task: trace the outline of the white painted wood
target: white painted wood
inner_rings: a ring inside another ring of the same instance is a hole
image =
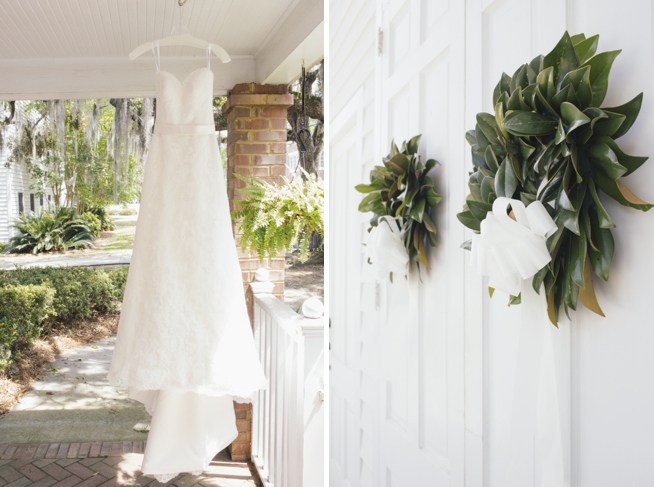
[[[49,198],[53,198],[51,188],[46,188],[43,192],[43,206],[40,198],[36,195],[39,191],[35,184],[37,182],[31,178],[26,165],[9,161],[10,151],[9,145],[13,142],[17,128],[15,124],[10,124],[4,128],[4,143],[0,151],[0,242],[6,242],[18,232],[11,226],[19,214],[18,194],[23,192],[24,213],[31,213],[30,202],[30,195],[34,195],[34,212],[49,208]],[[35,120],[36,114],[27,112],[23,102],[17,102],[14,120],[23,119]]]
[[[472,164],[463,133],[474,126],[477,112],[492,111],[491,93],[503,70],[510,74],[521,64],[551,49],[567,27],[573,33],[600,34],[600,51],[623,49],[612,70],[606,106],[622,104],[644,90],[645,102],[633,129],[618,142],[628,154],[651,155],[649,135],[654,128],[654,103],[650,86],[654,68],[654,7],[646,0],[629,0],[618,9],[608,0],[469,0],[465,2],[401,0],[379,2],[375,15],[383,29],[383,57],[376,53],[377,24],[371,26],[370,2],[332,1],[330,5],[331,121],[351,110],[352,92],[361,89],[364,101],[372,97],[375,108],[364,108],[376,130],[367,137],[359,164],[364,179],[372,164],[388,151],[388,139],[424,133],[421,150],[444,163],[437,170],[437,189],[447,197],[436,212],[440,235],[439,247],[429,253],[435,269],[418,283],[387,285],[381,291],[382,313],[375,313],[376,294],[359,251],[360,268],[332,269],[333,310],[343,322],[360,324],[360,362],[358,387],[342,384],[332,369],[332,393],[360,403],[358,422],[333,424],[336,448],[344,449],[346,428],[359,426],[358,449],[338,458],[339,465],[353,465],[350,485],[427,485],[506,486],[501,477],[513,417],[511,411],[522,308],[507,308],[504,296],[487,297],[486,283],[467,264],[468,254],[457,247],[471,235],[454,218],[467,192],[467,172]],[[600,318],[582,309],[557,329],[548,329],[553,341],[563,440],[565,485],[597,487],[620,485],[646,486],[654,477],[651,438],[654,433],[654,383],[648,379],[654,364],[651,348],[654,332],[648,320],[652,257],[647,243],[654,234],[652,218],[603,198],[616,223],[616,252],[610,281],[596,283],[598,297],[608,318]],[[654,199],[650,186],[654,169],[649,161],[626,183],[643,199]],[[338,288],[357,279],[361,287],[360,306],[339,311]],[[346,229],[365,226],[353,203],[335,217],[331,227],[336,235],[338,223]],[[330,188],[348,188],[352,185],[336,168],[344,159],[332,153]],[[539,485],[540,451],[530,449],[532,477],[518,487]],[[458,420],[465,424],[464,457],[444,446],[457,445]],[[379,86],[372,86],[369,61],[377,59]],[[339,262],[347,251],[332,240],[332,259]],[[345,142],[346,132],[332,137],[332,149]],[[345,485],[333,472],[343,473],[332,465],[332,484]],[[338,405],[332,410],[332,422],[344,415]],[[403,293],[410,306],[394,301]],[[447,429],[442,426],[443,411],[447,411]]]
[[[224,94],[236,84],[248,82],[288,83],[298,76],[302,64],[295,62],[298,55],[304,56],[307,66],[317,62],[323,57],[322,45],[311,33],[323,22],[324,0],[193,0],[180,9],[174,1],[148,0],[49,1],[27,0],[19,2],[0,0],[0,100],[138,96],[152,96],[154,89],[151,58],[144,59],[144,63],[130,63],[127,56],[135,47],[170,34],[172,28],[182,23],[193,36],[221,46],[235,61],[226,65],[214,66],[215,77],[214,88],[216,96]],[[197,67],[206,54],[202,50],[181,46],[172,46],[161,49],[164,62],[180,78]]]
[[[617,250],[610,283],[597,283],[599,299],[605,311],[614,307],[613,317],[602,319],[583,309],[573,314],[571,323],[564,319],[559,330],[550,330],[559,359],[557,365],[566,480],[566,485],[583,486],[646,485],[653,472],[644,457],[654,425],[646,413],[624,416],[622,405],[654,401],[654,389],[644,388],[638,374],[652,366],[642,363],[652,356],[646,352],[634,350],[634,345],[652,341],[651,332],[637,316],[645,316],[646,308],[637,304],[624,307],[623,302],[638,303],[631,286],[640,278],[631,271],[622,283],[615,280],[628,265],[638,267],[636,261],[647,262],[649,258],[635,242],[652,232],[646,216],[626,209],[606,199],[611,214],[620,216],[615,240],[628,233],[641,234],[625,240],[633,245],[631,249]],[[491,92],[502,71],[509,73],[535,55],[548,52],[566,28],[572,33],[600,34],[600,51],[624,48],[632,63],[615,64],[605,105],[619,105],[644,90],[646,95],[653,68],[651,43],[642,43],[642,36],[652,37],[652,10],[649,2],[630,1],[628,12],[634,12],[629,25],[640,23],[631,36],[605,14],[611,5],[576,1],[564,2],[509,0],[489,2],[468,1],[466,6],[467,24],[467,79],[481,79],[482,83],[466,82],[466,125],[473,128],[475,111],[491,111]],[[469,469],[480,472],[485,486],[502,486],[501,470],[505,465],[506,440],[512,422],[511,401],[519,340],[520,307],[508,309],[500,296],[489,299],[481,279],[471,276],[467,294],[480,296],[483,303],[473,324],[483,335],[482,346],[474,345],[476,357],[472,359],[477,369],[481,359],[483,373],[466,374],[466,391],[474,381],[474,394],[483,398],[483,413],[466,405],[466,418],[470,413],[483,420],[484,447],[482,464]],[[638,122],[620,142],[629,153],[649,154],[646,135],[651,129],[651,107],[644,104]],[[646,184],[638,189],[638,183],[647,179],[650,168],[644,165],[642,176],[633,181],[635,193],[647,195]],[[533,449],[533,485],[538,485],[539,451]],[[601,351],[589,344],[604,332],[610,334]],[[622,350],[625,355],[624,367],[616,367],[616,357]],[[474,336],[466,339],[467,346],[480,341]],[[606,406],[610,397],[618,407]],[[614,383],[608,384],[605,377],[614,377]],[[644,269],[640,279],[649,280]],[[625,323],[629,323],[630,332],[625,331]],[[516,35],[524,41],[515,43]],[[630,367],[628,361],[639,365]]]
[[[125,96],[134,97],[151,97],[155,96],[154,75],[156,68],[153,58],[145,56],[133,62],[112,58],[99,59],[41,60],[37,63],[28,60],[12,61],[0,61],[0,99],[6,100],[25,99],[73,99],[104,98]],[[249,57],[239,57],[233,56],[228,69],[222,69],[213,64],[214,76],[214,95],[219,96],[226,95],[237,83],[253,79],[255,61]],[[162,55],[162,68],[182,79],[193,70],[206,65],[206,61],[195,58],[170,58]]]
[[[320,27],[324,19],[324,0],[295,0],[281,17],[270,33],[262,42],[260,48],[255,52],[256,66],[256,81],[260,83],[288,83],[297,77],[297,73],[301,72],[301,60],[304,59],[305,65],[310,66],[322,59],[324,51],[322,30]],[[292,70],[289,78],[288,67],[284,68],[283,63],[296,63],[296,70]],[[298,59],[298,54],[305,57]]]
[[[264,486],[318,487],[323,485],[324,473],[324,402],[324,321],[322,317],[310,319],[299,315],[270,293],[272,289],[269,282],[253,282],[251,286],[254,296],[254,329],[255,341],[268,382],[267,390],[259,391],[253,405],[252,457]]]
[[[339,197],[329,199],[329,226],[331,230],[329,270],[331,275],[350,275],[350,280],[338,282],[330,281],[330,333],[329,338],[330,362],[329,401],[330,407],[329,458],[330,486],[353,487],[359,485],[360,469],[359,451],[361,447],[360,428],[361,407],[360,402],[361,381],[360,376],[362,352],[360,348],[361,320],[361,292],[359,262],[361,242],[360,220],[347,217],[351,207],[359,199],[353,188],[360,176],[361,168],[357,163],[362,155],[363,121],[363,94],[359,90],[351,100],[347,108],[334,122],[331,129],[330,157],[334,162],[330,168],[330,179],[343,185]]]
[[[461,289],[464,261],[456,243],[464,235],[450,209],[458,207],[452,199],[463,195],[460,181],[465,171],[447,162],[462,155],[456,127],[463,127],[462,114],[455,109],[463,100],[463,88],[459,82],[463,73],[463,32],[455,27],[463,22],[463,9],[454,2],[386,1],[383,6],[383,45],[381,83],[381,153],[386,155],[391,138],[398,143],[418,134],[424,134],[420,147],[422,158],[434,158],[445,162],[433,172],[437,190],[446,197],[433,214],[440,230],[436,248],[428,253],[433,272],[426,272],[420,277],[414,268],[407,281],[396,279],[394,285],[385,280],[386,316],[382,326],[378,327],[381,357],[395,357],[390,367],[381,370],[380,465],[381,486],[416,484],[427,478],[435,485],[464,485],[464,391],[463,386],[464,364],[463,331],[460,320],[464,307],[463,295],[455,289]]]
[[[368,225],[368,216],[355,212],[362,195],[355,193],[354,202],[345,196],[352,186],[367,179],[368,172],[388,150],[391,137],[399,141],[422,132],[421,154],[446,161],[464,155],[458,130],[463,131],[463,115],[451,109],[463,101],[463,7],[455,2],[380,2],[371,13],[370,2],[330,4],[339,20],[330,19],[331,93],[330,108],[342,131],[332,128],[330,161],[330,187],[339,187],[338,197],[330,203],[331,301],[331,447],[330,484],[335,485],[464,485],[464,332],[459,316],[463,314],[464,303],[462,293],[457,300],[454,290],[463,288],[463,254],[458,250],[464,231],[455,221],[448,199],[434,213],[442,230],[437,250],[429,254],[436,273],[423,274],[421,285],[415,272],[407,284],[398,278],[392,286],[386,279],[377,282],[371,268],[362,258],[362,247],[354,247]],[[464,198],[464,166],[444,166],[434,171],[438,190],[453,198]],[[340,368],[342,360],[334,350],[342,340],[343,331],[337,329],[337,320],[347,328],[347,341],[361,344],[359,370]],[[363,154],[351,159],[340,149],[366,131]],[[364,99],[364,127],[349,126],[344,122]],[[378,27],[383,29],[383,55],[378,58]],[[345,403],[359,403],[348,423]],[[352,295],[360,282],[360,299]],[[358,98],[349,96],[354,89],[360,89]],[[369,63],[376,58],[374,71]]]

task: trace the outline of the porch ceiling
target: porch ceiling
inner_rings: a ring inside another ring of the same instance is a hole
[[[130,51],[139,44],[166,36],[181,21],[191,34],[223,46],[233,59],[225,65],[214,57],[211,64],[215,74],[214,89],[216,94],[224,94],[237,83],[247,82],[270,83],[288,83],[299,74],[302,58],[308,66],[323,57],[323,22],[324,0],[189,0],[183,8],[178,7],[176,0],[0,0],[0,100],[148,96],[154,95],[154,63],[149,52],[131,63],[127,57]],[[162,68],[183,79],[186,74],[203,63],[205,54],[202,50],[184,47],[162,47]]]

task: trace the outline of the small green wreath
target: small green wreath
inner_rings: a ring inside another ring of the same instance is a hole
[[[592,273],[607,281],[614,252],[614,242],[611,230],[615,225],[600,200],[600,191],[625,206],[644,211],[653,206],[634,195],[620,180],[638,169],[648,158],[626,155],[615,141],[631,128],[641,108],[642,93],[624,105],[608,108],[600,108],[607,92],[609,71],[620,50],[596,54],[599,36],[587,38],[582,34],[571,36],[566,32],[551,52],[519,67],[512,77],[503,74],[493,93],[494,114],[478,113],[476,127],[465,135],[471,145],[474,169],[469,178],[470,193],[458,219],[477,233],[497,197],[519,198],[525,206],[540,199],[559,229],[546,241],[552,261],[533,276],[532,286],[537,293],[544,284],[550,321],[557,325],[560,307],[576,310],[578,299],[589,309],[604,316],[595,296]],[[519,296],[510,299],[519,302]]]
[[[430,158],[424,165],[418,152],[418,146],[421,134],[403,143],[401,152],[394,142],[391,142],[390,154],[383,158],[383,165],[374,167],[370,174],[370,184],[359,184],[354,188],[365,195],[359,206],[359,212],[374,212],[368,232],[379,225],[381,217],[389,216],[397,220],[402,236],[402,242],[407,251],[410,263],[421,264],[430,269],[426,254],[426,240],[433,248],[436,244],[435,239],[437,231],[436,225],[429,213],[430,209],[434,207],[442,200],[442,196],[434,191],[434,181],[427,175],[439,162]]]

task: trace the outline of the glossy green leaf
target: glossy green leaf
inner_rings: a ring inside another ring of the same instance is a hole
[[[437,228],[430,215],[428,211],[425,211],[422,217],[423,217],[423,223],[425,224],[425,228],[430,232],[434,234],[438,233],[437,232]]]
[[[507,110],[518,110],[523,109],[520,102],[520,98],[522,97],[522,91],[520,87],[517,87],[511,94],[507,103]]]
[[[470,211],[464,211],[457,214],[457,218],[463,225],[472,230],[476,231],[480,231],[480,221],[475,218]]]
[[[613,62],[621,50],[605,52],[596,55],[583,64],[591,67],[590,79],[593,93],[591,105],[596,107],[600,107],[606,95],[608,87],[608,78]]]
[[[604,281],[608,281],[609,277],[610,269],[614,253],[614,240],[610,229],[600,228],[596,213],[592,211],[589,214],[591,221],[592,239],[599,251],[589,250],[590,259],[593,272]]]
[[[491,147],[492,146],[488,146],[485,152],[484,158],[487,166],[490,170],[494,172],[498,170],[499,168],[499,164],[495,155]]]
[[[578,43],[573,42],[574,48],[579,64],[583,64],[594,55],[598,47],[599,35],[595,35]]]
[[[574,45],[575,45],[582,41],[586,39],[586,37],[584,33],[580,33],[570,36],[573,44]]]
[[[355,188],[358,192],[365,193],[369,193],[382,190],[386,188],[381,181],[377,180],[369,184],[360,184],[355,186]]]
[[[560,120],[559,118],[557,130],[555,135],[554,142],[555,144],[559,144],[565,140],[566,134],[561,118]]]
[[[425,172],[427,172],[427,173],[437,165],[440,163],[434,159],[429,159],[425,164]]]
[[[465,136],[466,140],[471,146],[477,144],[477,140],[476,138],[475,131],[474,130],[471,130],[467,131]]]
[[[611,137],[605,136],[593,138],[594,142],[603,143],[609,146],[616,156],[620,165],[624,166],[627,170],[624,174],[624,176],[630,175],[649,159],[645,156],[632,156],[624,153],[615,141]]]
[[[518,186],[518,180],[514,172],[512,165],[508,159],[505,159],[503,163],[500,166],[495,179],[495,192],[498,197],[506,196],[504,197],[512,198]]]
[[[486,217],[488,212],[492,210],[492,206],[493,205],[477,201],[469,200],[466,202],[469,210],[472,214],[478,221],[483,221]]]
[[[506,92],[510,92],[510,83],[511,79],[506,73],[502,73],[501,79],[496,86],[493,93],[493,107],[497,103],[502,93]]]
[[[604,143],[596,143],[588,147],[586,152],[589,158],[595,165],[599,169],[612,179],[616,180],[627,172],[627,169],[618,162],[618,158],[608,145]]]
[[[538,113],[542,113],[550,117],[554,120],[557,120],[559,117],[558,113],[556,112],[549,102],[541,92],[540,88],[536,88],[535,92],[534,105]]]
[[[476,119],[479,127],[490,144],[500,144],[499,137],[500,132],[499,128],[496,123],[494,116],[487,113],[478,113]]]
[[[642,105],[643,93],[641,93],[630,101],[618,107],[606,108],[606,110],[615,113],[623,114],[626,118],[620,127],[612,136],[615,139],[619,138],[629,130],[635,121],[640,111]]]
[[[573,131],[579,127],[590,122],[590,118],[587,116],[575,106],[567,102],[563,102],[560,107],[561,111],[561,115],[563,119],[568,126],[567,135]]]
[[[607,118],[599,121],[594,125],[593,130],[593,134],[596,135],[612,136],[617,132],[626,119],[626,116],[621,114],[611,112],[605,109],[604,112],[607,116]]]
[[[561,89],[562,89],[569,85],[573,88],[580,104],[579,107],[582,109],[588,107],[592,100],[592,87],[590,81],[590,66],[585,66],[568,73],[561,82]]]
[[[534,147],[530,145],[521,138],[519,138],[518,141],[519,146],[519,151],[523,159],[524,160],[528,160],[535,151],[535,147]]]
[[[580,236],[572,235],[571,237],[569,270],[572,281],[580,288],[585,288],[584,277],[584,266],[586,259],[587,243],[583,226],[580,229]]]
[[[511,78],[510,87],[510,93],[513,93],[518,88],[526,87],[529,83],[527,75],[527,66],[526,64],[519,67]]]
[[[408,171],[409,167],[410,161],[409,157],[402,153],[399,153],[390,158],[386,165],[390,170],[397,174],[402,174]]]
[[[568,100],[569,92],[573,89],[571,85],[567,85],[555,94],[550,100],[550,104],[552,108],[556,111],[560,111],[560,106],[563,102]]]
[[[358,210],[362,212],[367,212],[372,211],[373,207],[380,201],[380,196],[377,192],[372,194],[370,194],[363,198],[359,205]]]
[[[484,177],[480,186],[481,199],[484,203],[488,203],[492,204],[495,198],[494,185],[494,178]]]
[[[507,131],[501,125],[504,119],[504,108],[501,102],[495,105],[495,120],[498,127],[503,136],[507,139],[509,139],[509,135]]]
[[[547,69],[551,66],[554,70],[554,80],[558,83],[569,72],[577,68],[578,64],[576,53],[571,39],[567,31],[566,31],[553,50],[544,57],[543,62],[543,68]],[[548,100],[551,96],[548,93]]]
[[[418,147],[421,136],[422,135],[416,135],[407,142],[407,150],[409,154],[416,154],[418,151]]]
[[[506,115],[502,126],[510,133],[517,136],[533,136],[546,135],[551,133],[557,128],[557,122],[543,115],[534,112],[518,111],[514,111]]]
[[[536,73],[540,72],[542,70],[542,66],[544,57],[543,55],[538,55],[530,61],[529,65],[532,70]]]
[[[620,181],[614,180],[603,174],[600,170],[596,174],[596,186],[606,194],[624,206],[627,206],[644,211],[651,209],[654,205],[647,202],[641,199],[634,194],[623,184]]]
[[[556,90],[554,73],[555,73],[553,65],[544,70],[539,73],[537,77],[537,84],[541,94],[545,96],[549,100],[555,94]]]
[[[602,228],[614,228],[615,225],[608,213],[601,202],[594,181],[591,179],[589,179],[588,184],[591,196],[595,204],[595,206],[598,217],[599,226]]]

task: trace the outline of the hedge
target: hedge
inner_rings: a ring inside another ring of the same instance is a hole
[[[57,325],[73,326],[79,321],[116,310],[122,300],[127,276],[127,267],[108,270],[77,267],[57,268],[52,267],[0,271],[0,370],[31,346],[33,340]]]

